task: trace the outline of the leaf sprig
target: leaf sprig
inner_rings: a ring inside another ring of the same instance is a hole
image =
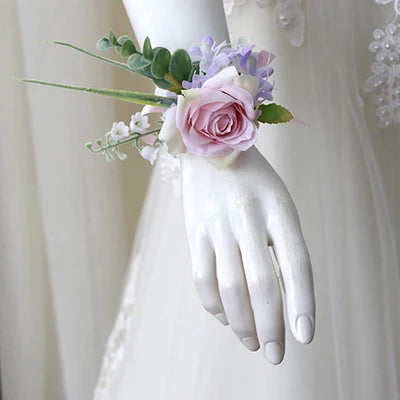
[[[157,136],[160,129],[155,129],[150,131],[143,134],[137,133],[131,133],[127,138],[120,140],[115,141],[111,140],[111,136],[107,134],[105,139],[98,139],[93,142],[89,142],[85,144],[86,148],[93,153],[101,153],[105,155],[107,161],[113,161],[115,157],[113,153],[122,161],[128,157],[125,153],[121,153],[118,146],[130,143],[139,151],[143,148],[140,144],[140,139],[144,137],[149,135],[153,135]],[[158,137],[156,137],[154,144],[161,143]]]
[[[138,51],[132,39],[125,35],[121,36],[117,39],[111,29],[109,36],[101,39],[97,42],[97,49],[101,51],[113,48],[120,56],[124,58],[128,57],[126,65],[129,70],[137,73],[152,79],[156,86],[170,91],[179,94],[183,88],[182,83],[185,80],[191,80],[195,72],[198,72],[199,67],[199,63],[192,61],[187,51],[183,49],[178,49],[172,54],[167,48],[159,46],[153,48],[149,37],[146,37],[142,46],[143,52]]]

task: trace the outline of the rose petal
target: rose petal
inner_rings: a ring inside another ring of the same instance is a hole
[[[191,118],[191,120],[192,126],[196,126],[197,129],[200,130],[204,129],[209,121],[211,116],[211,112],[207,110],[201,109],[203,108],[199,108],[197,109],[196,109]]]
[[[143,115],[145,115],[151,113],[163,113],[165,110],[165,108],[148,105],[146,105],[142,108],[141,113]]]
[[[257,94],[259,85],[259,81],[256,77],[244,74],[239,75],[237,69],[233,66],[229,66],[221,71],[217,74],[208,80],[203,84],[203,88],[220,89],[230,85],[240,87],[248,91],[253,98]]]
[[[171,155],[175,155],[184,152],[184,142],[183,144],[181,133],[177,126],[176,121],[176,114],[177,108],[176,106],[172,106],[164,112],[164,121],[159,134],[159,139],[166,142],[168,147],[168,150]]]
[[[213,139],[209,137],[209,136],[198,131],[191,127],[188,133],[188,137],[194,144],[201,145],[207,144],[211,142],[212,142]]]

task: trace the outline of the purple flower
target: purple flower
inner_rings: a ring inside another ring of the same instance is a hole
[[[183,81],[183,85],[184,89],[199,88],[209,79],[217,74],[223,69],[231,65],[235,66],[239,73],[254,76],[259,80],[259,90],[254,100],[258,104],[266,100],[271,101],[273,86],[268,80],[273,73],[273,68],[269,65],[275,57],[272,54],[265,51],[257,52],[253,51],[255,45],[240,45],[236,48],[233,48],[225,41],[217,45],[211,37],[205,37],[202,42],[200,47],[193,47],[188,50],[194,61],[199,63],[199,73],[194,75],[192,81]]]

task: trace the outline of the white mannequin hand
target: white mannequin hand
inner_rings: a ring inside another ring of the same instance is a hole
[[[281,290],[267,245],[272,244],[279,263],[286,291],[288,318],[293,335],[300,343],[309,343],[313,338],[315,310],[312,273],[309,256],[302,234],[296,209],[282,180],[256,148],[252,148],[246,152],[242,152],[230,168],[218,170],[205,159],[188,154],[182,155],[183,196],[185,220],[192,260],[194,282],[203,306],[223,324],[228,324],[247,348],[253,351],[262,346],[266,356],[274,365],[283,360],[285,331]]]
[[[185,219],[192,258],[195,283],[204,306],[223,323],[228,321],[245,346],[251,350],[256,350],[262,345],[269,360],[275,364],[282,360],[284,352],[284,329],[282,296],[267,246],[267,242],[272,243],[280,265],[286,290],[289,322],[293,333],[298,341],[308,344],[313,338],[315,312],[312,273],[307,249],[303,239],[295,207],[285,186],[274,170],[256,149],[252,149],[240,154],[232,167],[219,171],[206,160],[187,154],[182,156],[183,191]],[[140,44],[148,34],[155,45],[163,45],[173,50],[179,47],[187,48],[200,42],[203,37],[210,35],[218,42],[229,38],[221,0],[164,0],[123,0],[130,20]],[[167,17],[172,10],[177,24]]]

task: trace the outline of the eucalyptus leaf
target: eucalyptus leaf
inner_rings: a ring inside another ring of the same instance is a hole
[[[132,41],[132,40],[129,36],[125,35],[123,35],[119,37],[117,41],[121,46],[128,40]]]
[[[136,53],[129,57],[127,64],[130,70],[134,71],[136,72],[141,70],[147,66],[151,65],[150,64],[150,62],[146,60],[144,60],[142,56]]]
[[[108,49],[112,47],[111,43],[110,43],[108,38],[105,37],[97,41],[96,48],[100,51],[102,51]]]
[[[187,80],[191,72],[192,68],[192,62],[190,57],[187,51],[183,49],[177,49],[173,54],[170,61],[169,68],[169,72],[180,84],[183,80]]]
[[[149,37],[146,37],[144,41],[143,48],[143,56],[148,59],[151,60],[152,60],[153,56],[153,51]]]
[[[171,57],[171,55],[168,49],[162,47],[157,49],[154,53],[153,62],[152,60],[151,69],[151,73],[154,78],[159,79],[163,79],[164,75],[169,71],[169,64]]]
[[[260,105],[258,109],[262,112],[258,118],[259,122],[272,124],[283,123],[288,122],[294,118],[290,111],[283,107],[274,103],[266,105]]]
[[[169,90],[171,89],[171,83],[163,79],[159,79],[153,78],[153,81],[156,86],[162,89]]]
[[[114,46],[118,45],[117,39],[115,35],[112,30],[113,29],[110,29],[109,38],[110,43]]]
[[[149,64],[142,68],[141,72],[146,76],[150,78],[153,78],[151,71],[151,61]]]
[[[120,53],[122,57],[128,57],[136,53],[136,48],[133,42],[129,39],[128,39],[122,44],[121,53]]]

